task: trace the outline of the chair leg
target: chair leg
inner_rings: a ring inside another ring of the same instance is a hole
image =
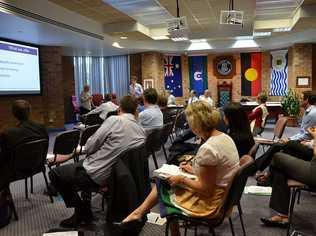
[[[166,161],[167,164],[168,161],[167,154],[165,148],[164,144],[163,143],[162,147]]]
[[[105,207],[105,196],[106,195],[102,194],[102,206],[101,204],[102,208],[102,211],[104,211]]]
[[[209,233],[213,235],[213,236],[217,236],[216,235],[215,231],[213,227],[210,227],[209,229]]]
[[[246,233],[243,219],[242,214],[243,214],[242,209],[239,201],[238,206],[239,216],[243,232],[243,235],[246,236]]]
[[[46,171],[44,170],[42,171],[46,186],[47,190],[47,192],[49,196],[51,203],[54,203],[53,197],[51,196],[49,191],[48,182],[46,174]]]
[[[290,204],[289,213],[289,218],[287,232],[287,236],[291,235],[290,234],[291,227],[292,221],[293,213],[296,197],[296,195],[299,190],[295,189],[293,189],[292,192],[291,200]]]
[[[197,236],[197,231],[198,227],[196,225],[194,228],[194,236]]]
[[[232,234],[232,236],[236,236],[235,235],[234,229],[231,217],[229,217],[229,222]]]
[[[31,191],[29,191],[33,194],[34,193],[33,188],[33,176],[30,177]]]
[[[12,196],[11,192],[9,187],[8,186],[8,190],[12,201],[10,202],[10,206],[13,212],[14,217],[16,221],[18,220],[18,216],[14,202]]]
[[[157,160],[155,154],[155,153],[156,152],[152,151],[152,155],[155,166],[156,169],[158,169],[158,165]]]
[[[26,177],[25,180],[25,198],[28,199],[28,182]]]
[[[171,220],[167,219],[165,231],[165,236],[169,236],[169,231],[170,221]]]
[[[302,191],[298,190],[298,195],[297,204],[299,205],[300,204],[301,192]]]

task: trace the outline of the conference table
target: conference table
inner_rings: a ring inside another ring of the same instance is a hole
[[[281,102],[266,102],[266,104],[269,114],[268,119],[271,119],[271,117],[274,121],[275,122],[278,120],[279,114],[283,113],[282,112],[282,107]],[[255,107],[257,107],[259,104],[257,102],[244,102],[240,103],[243,108],[244,108],[248,115]]]

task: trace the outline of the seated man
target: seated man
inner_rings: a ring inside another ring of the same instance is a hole
[[[270,207],[278,213],[278,214],[270,218],[261,218],[261,220],[264,224],[268,226],[287,227],[288,223],[288,212],[290,200],[290,189],[287,184],[287,179],[293,179],[299,181],[312,187],[316,187],[316,147],[314,146],[312,159],[309,161],[302,160],[292,156],[282,153],[277,153],[273,156],[272,167],[273,175],[272,194],[270,200]],[[316,137],[316,128],[308,128],[309,131],[313,138],[315,143]]]
[[[205,90],[204,93],[204,94],[199,96],[199,100],[204,101],[208,103],[212,106],[214,106],[214,102],[212,98],[211,99],[211,94],[209,90]]]
[[[107,118],[107,114],[110,112],[115,111],[118,109],[118,106],[112,102],[111,94],[105,94],[104,99],[104,103],[103,103],[99,106],[92,110],[88,113],[85,115],[94,114],[99,114],[99,117],[103,120],[105,120]]]
[[[305,112],[302,121],[301,128],[299,133],[289,138],[289,140],[285,139],[282,140],[278,143],[274,144],[260,157],[256,161],[256,165],[259,170],[263,170],[270,165],[273,155],[277,152],[283,151],[288,154],[298,157],[305,160],[310,161],[312,157],[312,149],[308,148],[308,147],[301,144],[300,141],[309,140],[311,139],[311,137],[307,130],[310,127],[316,126],[316,94],[309,91],[303,93],[303,100],[300,105],[305,109]]]
[[[29,120],[30,112],[31,108],[29,102],[24,100],[15,100],[12,105],[12,112],[13,116],[17,119],[16,127],[6,129],[5,131],[0,134],[0,190],[8,185],[12,177],[12,170],[10,170],[10,159],[12,152],[19,145],[26,142],[42,139],[48,139],[48,134],[46,128]]]
[[[170,90],[166,90],[167,104],[169,106],[175,106],[176,104],[176,99],[174,95],[173,94],[172,95]]]
[[[60,225],[63,227],[75,227],[83,223],[90,223],[92,220],[92,212],[90,208],[90,203],[89,194],[81,194],[88,197],[85,199],[80,198],[77,192],[81,190],[85,193],[105,185],[108,177],[110,176],[112,167],[121,153],[131,148],[139,146],[145,142],[145,133],[143,129],[137,122],[135,118],[137,106],[136,99],[130,96],[126,96],[121,99],[119,109],[120,111],[118,116],[112,116],[108,118],[96,132],[94,135],[89,138],[85,146],[87,154],[83,162],[65,165],[54,168],[49,174],[51,182],[62,196],[67,207],[74,207],[76,212],[68,219],[62,221]]]
[[[163,125],[163,115],[161,111],[157,105],[156,104],[158,99],[158,95],[156,90],[153,88],[149,88],[144,91],[143,97],[144,95],[144,111],[142,111],[139,115],[139,123],[141,124],[143,128],[148,129],[161,128]]]

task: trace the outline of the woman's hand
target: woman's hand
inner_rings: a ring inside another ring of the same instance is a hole
[[[179,166],[181,170],[189,173],[193,173],[193,169],[191,165],[186,162],[184,162],[180,163],[180,166]]]
[[[167,178],[167,180],[170,186],[172,187],[179,184],[183,184],[183,181],[185,177],[178,175],[174,176],[171,176]]]

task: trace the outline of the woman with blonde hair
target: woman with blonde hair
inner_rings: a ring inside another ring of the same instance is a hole
[[[229,182],[235,172],[239,166],[239,158],[237,149],[232,139],[227,135],[219,131],[215,128],[220,118],[220,114],[207,103],[202,101],[198,101],[189,105],[185,111],[189,125],[195,134],[205,141],[198,151],[191,164],[180,163],[181,169],[197,176],[195,180],[180,175],[167,177],[166,181],[158,180],[156,186],[152,190],[143,203],[121,222],[120,226],[126,229],[135,227],[153,206],[160,202],[161,216],[164,217],[171,213],[176,213],[189,215],[193,217],[203,217],[212,218],[216,217],[223,204],[224,195]],[[177,227],[173,227],[172,235],[178,235]]]

